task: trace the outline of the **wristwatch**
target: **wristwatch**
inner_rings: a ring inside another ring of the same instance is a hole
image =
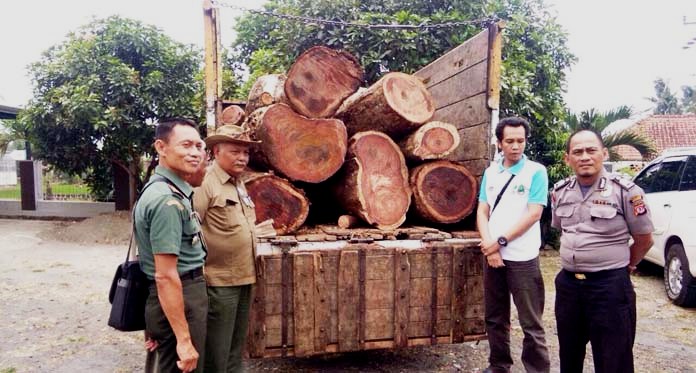
[[[507,238],[503,237],[505,236],[501,236],[497,239],[497,243],[501,246],[503,247],[507,246],[508,242]]]

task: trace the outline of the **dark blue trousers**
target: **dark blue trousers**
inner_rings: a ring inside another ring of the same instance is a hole
[[[566,373],[582,372],[587,342],[591,343],[595,372],[600,373],[610,373],[614,372],[629,373],[634,371],[632,350],[636,331],[636,299],[628,270],[623,268],[579,275],[563,270],[555,278],[556,292],[555,310],[560,352],[561,372]]]

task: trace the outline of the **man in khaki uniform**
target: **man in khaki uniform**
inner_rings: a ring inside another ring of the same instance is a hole
[[[207,146],[212,149],[214,162],[208,171],[201,186],[196,189],[194,195],[194,208],[201,218],[203,234],[209,251],[205,266],[205,275],[208,287],[209,305],[205,363],[205,372],[238,372],[242,370],[242,357],[248,325],[251,286],[255,281],[255,243],[254,226],[256,218],[253,204],[240,177],[245,170],[249,160],[249,147],[253,142],[240,126],[227,125],[221,127],[212,135],[205,139]]]
[[[571,135],[567,143],[565,159],[576,175],[555,184],[552,196],[552,226],[561,230],[561,271],[556,278],[556,298],[555,311],[557,323],[561,372],[582,372],[587,341],[591,342],[595,372],[634,372],[632,349],[636,330],[636,298],[630,278],[630,273],[652,245],[653,224],[640,187],[604,170],[602,161],[609,155],[599,134],[590,130],[581,130]],[[629,246],[629,238],[634,240]]]

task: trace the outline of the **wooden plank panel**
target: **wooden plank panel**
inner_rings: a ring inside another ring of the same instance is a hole
[[[470,127],[458,130],[461,140],[459,145],[446,159],[457,161],[475,159],[481,158],[481,154],[487,154],[490,142],[490,136],[484,125]]]
[[[420,278],[430,278],[432,275],[431,261],[431,257],[430,253],[422,252],[409,252],[409,261],[411,265],[411,279]]]
[[[487,65],[485,60],[459,73],[450,77],[436,85],[432,86],[428,88],[432,96],[436,109],[442,108],[476,95],[487,92]]]
[[[359,345],[359,294],[358,267],[359,256],[357,250],[345,250],[340,253],[338,277],[338,337],[339,351],[350,351],[358,349]]]
[[[365,315],[366,324],[365,337],[366,341],[384,339],[392,339],[394,336],[394,314],[392,309],[373,309],[366,311],[366,317]]]
[[[431,337],[431,325],[429,320],[427,321],[410,321],[408,329],[410,338]],[[436,331],[436,336],[442,336],[449,335],[450,331],[449,330],[450,324],[449,320],[437,321],[435,329]]]
[[[317,353],[325,351],[326,347],[329,343],[329,339],[331,322],[331,300],[330,293],[334,293],[335,300],[335,291],[330,291],[329,285],[326,283],[325,256],[321,251],[315,254],[314,259],[314,279],[315,289],[313,302],[314,306],[314,330],[315,334],[314,349]]]
[[[437,294],[437,302],[438,306],[447,306],[451,305],[452,291],[452,277],[438,277]]]
[[[393,308],[394,304],[394,279],[376,280],[368,280],[365,285],[366,299],[366,310],[375,309]]]
[[[483,280],[482,276],[470,276],[466,278],[466,309],[464,315],[465,318],[480,318],[484,317],[483,310],[484,301]]]
[[[276,347],[282,347],[282,317],[279,313],[278,315],[266,315],[266,352],[269,348]],[[293,318],[291,313],[288,318],[288,340],[291,341],[294,339],[294,331]]]
[[[471,319],[466,319],[465,321],[464,332],[466,336],[465,338],[469,338],[474,335],[477,335],[485,333],[485,322],[483,318],[475,318]]]
[[[470,253],[467,258],[466,268],[466,272],[467,276],[482,276],[483,274],[484,257],[478,248],[470,248]]]
[[[430,321],[432,313],[430,306],[412,306],[410,312],[411,317],[410,320],[411,322]],[[446,306],[438,306],[437,319],[439,321],[446,320],[450,319],[451,312],[450,307]]]
[[[484,92],[472,97],[466,98],[460,101],[454,102],[449,105],[437,109],[432,120],[441,121],[453,124],[459,129],[470,127],[483,124],[487,127],[490,122],[491,118],[490,110],[486,106],[486,93]]]
[[[462,70],[487,58],[488,50],[488,30],[485,30],[453,49],[415,73],[414,75],[422,79],[428,87],[440,82]]]
[[[481,177],[483,173],[489,164],[489,159],[474,159],[470,160],[454,160],[465,166],[474,176]]]
[[[368,255],[366,263],[366,280],[374,280],[393,279],[393,255]]]
[[[252,302],[249,314],[249,333],[247,347],[250,357],[255,358],[263,357],[266,344],[265,319],[266,315],[265,311],[266,303],[265,291],[266,277],[266,270],[264,256],[258,256],[256,260],[258,272],[257,273],[257,280],[252,289]]]
[[[411,278],[409,293],[410,300],[409,305],[413,307],[427,307],[431,304],[432,300],[432,278]]]
[[[502,34],[503,22],[497,22],[499,23],[489,25],[488,60],[488,100],[487,104],[490,109],[499,109],[500,87],[500,83],[502,59],[502,43],[503,45]]]
[[[278,315],[282,313],[282,285],[267,285],[265,291],[266,289],[266,301],[265,310],[266,314],[271,315]],[[293,310],[293,302],[288,302],[288,308],[287,312],[292,314]]]
[[[294,326],[294,355],[300,357],[313,354],[314,344],[314,313],[313,304],[315,288],[314,273],[314,255],[310,253],[298,253],[293,256],[293,277],[294,283],[293,296],[294,314],[293,312]]]
[[[410,266],[409,257],[406,250],[402,250],[394,254],[394,285],[394,342],[397,347],[406,347],[408,344],[408,328],[410,305]]]
[[[265,258],[267,271],[266,276],[266,284],[271,285],[282,284],[281,267],[281,257],[276,257],[266,256]]]
[[[465,338],[465,314],[467,306],[466,279],[465,267],[466,263],[466,249],[462,247],[457,248],[453,248],[454,253],[453,258],[452,297],[452,343],[462,343]]]

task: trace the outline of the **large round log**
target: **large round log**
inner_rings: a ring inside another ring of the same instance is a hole
[[[305,221],[308,215],[309,209],[309,202],[302,190],[295,187],[288,181],[284,179],[268,173],[248,173],[244,176],[244,180],[247,191],[255,206],[255,211],[258,223],[262,222],[269,219],[273,219],[273,227],[279,236],[291,233],[298,229]]]
[[[453,152],[460,144],[460,137],[455,126],[448,123],[436,121],[426,123],[402,141],[400,145],[405,157],[410,160],[419,161],[439,159],[444,158]]]
[[[390,230],[398,227],[403,223],[411,201],[411,192],[408,182],[408,172],[403,155],[397,145],[385,134],[374,131],[366,131],[354,135],[349,142],[347,159],[336,187],[337,198],[344,208],[352,214],[359,217],[369,224],[384,230]]]
[[[244,120],[245,116],[245,111],[240,106],[234,105],[229,105],[222,110],[221,117],[221,121],[223,125],[236,125],[240,123]]]
[[[284,89],[284,85],[287,78],[284,74],[270,74],[268,75],[263,75],[256,80],[250,89],[245,109],[247,115],[262,107],[271,105],[277,103],[287,103],[287,98]]]
[[[413,192],[414,210],[421,217],[431,222],[438,223],[456,223],[470,214],[474,207],[478,191],[476,179],[464,165],[442,160],[423,164],[411,170],[410,185]]]
[[[321,46],[316,46],[307,50],[298,57],[288,72],[285,84],[285,90],[289,103],[297,112],[310,118],[323,118],[332,117],[343,101],[357,90],[363,80],[364,72],[357,59],[352,55],[344,51],[340,51]]]
[[[341,167],[345,158],[347,147],[347,135],[345,127],[341,121],[336,119],[310,119],[296,113],[286,104],[275,104],[257,110],[249,116],[246,124],[253,132],[256,139],[262,142],[256,146],[252,156],[274,170],[293,181],[302,181],[310,183],[318,183],[327,179],[337,172]]]
[[[336,113],[336,117],[343,120],[350,135],[361,131],[374,130],[383,132],[393,137],[401,137],[413,131],[432,118],[435,108],[431,95],[425,86],[418,78],[404,73],[394,72],[387,74],[369,88],[357,92],[344,101]]]

